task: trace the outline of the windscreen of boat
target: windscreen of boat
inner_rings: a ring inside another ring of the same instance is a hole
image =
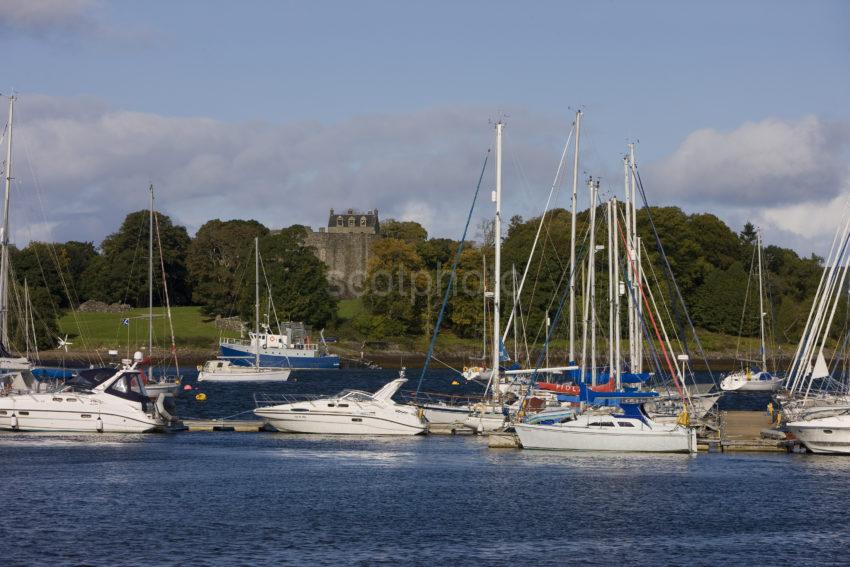
[[[148,399],[141,384],[141,378],[139,372],[135,371],[129,371],[123,373],[116,381],[107,388],[106,392],[113,395],[129,400],[140,402],[145,406]]]
[[[66,381],[65,385],[74,389],[87,390],[91,390],[108,379],[115,375],[117,369],[108,367],[101,367],[82,370],[78,371],[76,375]]]
[[[372,396],[364,392],[353,390],[343,390],[337,397],[340,399],[345,399],[346,401],[361,402],[368,402],[373,400]]]

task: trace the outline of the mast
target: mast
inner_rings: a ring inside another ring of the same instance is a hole
[[[761,349],[762,372],[767,370],[766,359],[765,336],[765,325],[764,320],[765,316],[763,300],[763,293],[762,254],[761,232],[760,229],[757,233],[758,276],[759,278],[759,302]]]
[[[11,96],[9,100],[9,116],[6,160],[5,191],[3,207],[3,216],[2,237],[0,237],[0,277],[0,337],[3,347],[8,348],[10,344],[8,332],[8,310],[9,264],[9,211],[12,175],[13,112],[15,97]]]
[[[613,237],[613,228],[612,201],[610,198],[606,203],[607,227],[607,246],[608,272],[608,303],[609,319],[608,324],[609,328],[608,335],[609,339],[608,343],[608,356],[609,380],[613,380],[615,368],[614,355],[614,343],[615,339],[614,326],[614,276]]]
[[[519,313],[517,305],[518,301],[517,288],[517,276],[515,264],[512,264],[512,289],[513,303],[512,307],[514,311],[513,322],[514,346],[514,358],[515,362],[519,362],[519,340],[518,323]]]
[[[258,237],[255,237],[255,367],[257,372],[259,372],[260,364],[260,322],[259,324],[260,306],[259,279],[259,241]]]
[[[612,239],[613,249],[612,253],[613,257],[613,279],[612,288],[614,295],[614,326],[612,335],[614,338],[614,376],[616,380],[616,389],[621,390],[621,329],[620,318],[621,314],[620,291],[619,252],[619,242],[618,203],[616,197],[612,197],[613,219],[613,232]]]
[[[631,193],[629,175],[629,157],[628,154],[623,158],[624,166],[625,215],[625,230],[627,265],[629,261],[634,261],[633,247],[633,237],[631,229],[632,205]],[[634,372],[636,355],[635,352],[635,344],[636,334],[634,312],[633,297],[631,293],[627,293],[628,334],[629,348],[629,366]]]
[[[500,287],[501,279],[500,275],[501,265],[501,194],[502,172],[502,136],[503,124],[500,120],[496,125],[496,160],[495,189],[493,197],[495,204],[494,231],[495,256],[494,265],[493,343],[492,347],[493,359],[492,373],[493,381],[493,392],[495,400],[500,397],[497,381],[499,371],[501,334],[500,317],[501,292]]]
[[[149,362],[148,369],[148,379],[152,378],[153,318],[153,238],[154,202],[154,189],[152,183],[149,188],[150,196],[149,227],[149,264],[148,269],[149,291],[149,312],[148,317],[149,321],[148,330],[148,358]]]
[[[634,264],[636,268],[636,280],[635,284],[639,289],[642,279],[642,245],[637,229],[637,204],[635,166],[636,168],[634,143],[629,143],[629,186],[628,191],[630,195],[631,219],[632,252],[634,256]],[[634,358],[632,362],[634,372],[642,373],[643,363],[642,305],[636,296],[632,302],[633,316]]]
[[[569,363],[575,362],[575,271],[576,212],[577,204],[577,189],[578,177],[580,132],[582,112],[579,109],[576,113],[575,125],[576,123],[576,136],[574,157],[571,205],[570,275],[569,336]]]
[[[28,285],[27,278],[25,278],[24,283],[24,322],[25,338],[26,358],[29,359],[30,355],[30,326],[29,328],[30,320],[29,297]]]
[[[483,324],[482,339],[483,343],[482,354],[482,360],[481,362],[482,366],[486,366],[487,350],[487,298],[486,265],[486,255],[482,254],[482,275],[483,297]]]
[[[589,308],[590,327],[589,331],[590,335],[591,379],[593,387],[597,385],[596,359],[596,312],[595,289],[595,256],[596,250],[595,235],[596,213],[596,192],[600,183],[591,179],[589,182],[590,196],[590,240],[588,268]]]

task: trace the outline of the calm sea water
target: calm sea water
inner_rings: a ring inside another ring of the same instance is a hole
[[[317,437],[267,433],[185,433],[174,435],[60,435],[11,433],[0,435],[0,476],[3,480],[0,561],[2,565],[220,565],[287,564],[312,565],[362,564],[665,565],[847,565],[847,550],[850,459],[784,454],[657,456],[556,453],[488,449],[485,440],[472,437],[428,437],[377,439]],[[241,408],[250,396],[235,387],[204,387],[209,399],[202,404],[185,395],[180,407],[197,415]],[[306,379],[272,389],[333,391],[354,381],[382,383],[392,372],[378,378],[345,371],[317,378],[311,388]]]

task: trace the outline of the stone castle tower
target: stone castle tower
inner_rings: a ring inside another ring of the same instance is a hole
[[[311,231],[308,235],[305,243],[313,248],[317,256],[328,268],[328,278],[339,298],[356,298],[362,293],[367,272],[372,242],[380,236],[380,223],[377,209],[361,212],[351,209],[340,211],[330,209],[327,227],[322,227],[317,231]]]

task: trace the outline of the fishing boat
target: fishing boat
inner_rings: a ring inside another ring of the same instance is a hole
[[[265,382],[272,381],[283,382],[287,381],[290,375],[291,369],[279,367],[264,367],[261,363],[260,345],[258,341],[253,343],[253,355],[244,357],[225,358],[206,362],[199,372],[198,381],[219,382]],[[255,238],[255,331],[253,336],[260,337],[260,293],[259,289],[260,271],[259,238]]]
[[[343,435],[417,435],[426,431],[427,424],[420,410],[414,406],[396,403],[391,398],[407,380],[402,369],[400,377],[390,382],[374,393],[347,389],[331,397],[302,398],[291,396],[283,396],[276,399],[258,394],[254,397],[258,406],[254,413],[280,432]]]
[[[767,314],[764,309],[763,279],[762,268],[762,248],[761,231],[757,231],[755,252],[757,258],[758,274],[760,337],[761,370],[753,370],[748,367],[729,374],[722,379],[720,385],[721,390],[726,391],[750,392],[754,391],[769,392],[776,391],[781,387],[783,380],[777,376],[773,376],[767,369],[765,334],[765,318]],[[746,301],[743,310],[746,312]]]
[[[165,407],[165,394],[161,394],[155,403],[149,399],[137,365],[142,361],[142,353],[136,352],[133,362],[124,360],[120,369],[97,369],[81,371],[60,390],[47,393],[25,393],[0,397],[0,429],[20,431],[52,431],[118,433],[140,433],[162,430],[168,426],[170,416]]]
[[[602,415],[588,413],[554,424],[518,423],[514,426],[524,449],[557,450],[636,452],[669,453],[693,453],[697,451],[696,430],[679,425],[660,424],[652,420],[643,409],[641,404],[621,403],[620,408],[622,413]]]
[[[298,322],[286,322],[280,324],[278,333],[272,333],[268,326],[250,333],[248,339],[224,338],[220,341],[220,357],[230,359],[235,365],[250,366],[255,352],[260,352],[260,367],[324,370],[339,368],[340,360],[338,355],[330,354],[324,341],[320,338],[318,342],[312,340],[305,324]]]

